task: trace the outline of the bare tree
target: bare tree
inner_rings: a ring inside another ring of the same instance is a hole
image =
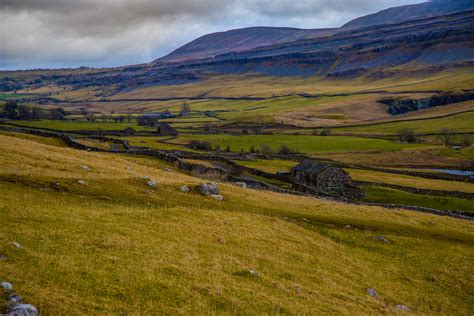
[[[415,143],[417,140],[417,136],[412,128],[402,128],[398,130],[397,135],[401,143],[402,142],[411,143]]]
[[[452,141],[455,136],[455,134],[452,130],[448,129],[443,129],[439,134],[439,139],[444,142],[444,144],[446,147],[450,145]]]

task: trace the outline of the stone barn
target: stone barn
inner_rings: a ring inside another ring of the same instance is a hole
[[[136,134],[136,132],[132,127],[128,127],[124,129],[121,132],[122,135],[125,136],[132,136]]]
[[[363,195],[362,191],[352,185],[352,180],[348,173],[341,168],[330,162],[321,162],[310,160],[305,160],[290,170],[290,178],[293,183],[294,189],[300,192],[321,195],[327,195],[353,199],[360,199]]]
[[[168,124],[164,123],[162,123],[157,126],[157,133],[161,136],[174,136],[178,135],[178,134],[177,130],[172,127]]]

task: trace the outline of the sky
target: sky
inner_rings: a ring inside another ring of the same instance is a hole
[[[271,26],[309,28],[339,27],[352,19],[390,7],[423,2],[422,0],[171,0],[0,0],[0,69],[4,70],[46,68],[60,68],[85,66],[94,67],[107,67],[129,65],[150,62],[205,34],[239,28],[254,26]]]

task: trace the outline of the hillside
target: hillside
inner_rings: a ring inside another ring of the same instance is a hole
[[[66,148],[56,141],[32,136],[0,134],[0,188],[4,194],[0,202],[0,221],[5,224],[0,232],[0,252],[8,258],[0,262],[0,279],[10,281],[27,302],[37,306],[42,314],[147,314],[159,311],[165,313],[244,313],[251,310],[257,313],[313,314],[318,313],[393,313],[400,304],[419,314],[470,314],[474,303],[470,294],[474,267],[467,258],[473,253],[473,222],[407,211],[352,205],[240,188],[227,184],[220,184],[225,201],[217,201],[192,193],[181,193],[178,188],[184,184],[194,186],[204,181],[173,170],[167,173],[169,166],[157,160],[124,155],[92,153]],[[150,190],[145,184],[144,175],[158,182],[158,188]],[[367,295],[367,288],[376,288],[377,298]],[[375,236],[383,236],[391,243],[375,240]],[[22,248],[11,247],[10,242],[19,242]]]
[[[249,28],[239,29],[205,35],[187,44],[166,56],[155,61],[156,62],[178,62],[196,59],[212,58],[219,54],[244,51],[263,46],[274,44],[294,41],[306,38],[324,36],[332,33],[333,29],[320,29],[308,30],[292,28],[262,27],[251,27]]]
[[[451,14],[474,9],[474,2],[470,0],[435,0],[419,4],[402,6],[391,8],[353,20],[344,25],[342,29],[354,29],[378,25],[398,23],[410,20],[430,18],[432,17]]]

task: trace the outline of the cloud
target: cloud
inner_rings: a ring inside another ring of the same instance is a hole
[[[5,69],[48,67],[75,67],[83,65],[102,67],[124,65],[148,62],[164,55],[189,41],[207,33],[249,26],[286,26],[306,28],[335,27],[363,14],[371,13],[390,6],[420,2],[421,0],[239,0],[232,1],[222,0],[34,0],[2,0],[0,7],[0,68]]]

